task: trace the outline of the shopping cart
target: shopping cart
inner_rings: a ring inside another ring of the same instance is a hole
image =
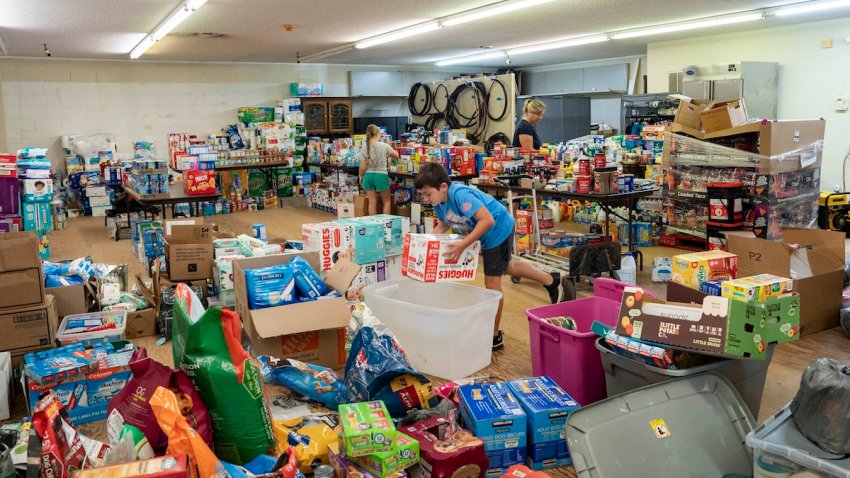
[[[495,182],[505,187],[507,191],[506,196],[507,207],[511,216],[515,217],[514,204],[527,200],[531,200],[533,224],[533,232],[529,240],[529,249],[521,251],[517,248],[516,233],[513,237],[513,258],[530,261],[545,272],[558,272],[564,282],[565,300],[572,300],[576,298],[576,281],[583,276],[594,278],[606,273],[615,279],[619,279],[616,271],[620,268],[622,246],[617,242],[608,242],[581,245],[572,247],[569,258],[549,254],[543,251],[539,225],[537,192],[535,188],[522,188],[530,190],[531,195],[515,195],[513,191],[521,179],[534,179],[527,175],[504,175],[494,178]],[[520,277],[512,276],[511,281],[516,284],[520,282]]]

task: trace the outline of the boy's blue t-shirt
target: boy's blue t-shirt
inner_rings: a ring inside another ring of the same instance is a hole
[[[514,220],[503,205],[490,195],[478,190],[457,182],[452,182],[449,187],[447,201],[434,207],[439,220],[450,226],[453,231],[459,234],[468,235],[478,223],[474,218],[475,213],[482,207],[486,207],[495,220],[494,224],[480,239],[483,250],[495,248],[502,244],[514,231]]]

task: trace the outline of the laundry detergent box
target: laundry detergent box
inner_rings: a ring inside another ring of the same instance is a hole
[[[371,401],[346,404],[341,404],[338,408],[342,430],[339,438],[345,449],[348,456],[353,457],[360,457],[380,453],[393,452],[398,433],[387,409],[382,401]]]
[[[418,441],[400,432],[396,437],[395,442],[394,449],[390,451],[376,454],[353,458],[353,461],[360,466],[382,478],[387,478],[412,466],[419,462],[420,456],[420,446]]]
[[[402,258],[402,275],[425,283],[452,281],[470,281],[475,279],[478,267],[478,259],[481,248],[480,242],[476,241],[464,250],[457,261],[450,261],[445,257],[449,244],[462,240],[462,235],[411,234],[405,236]]]
[[[679,255],[673,257],[672,279],[673,281],[698,290],[703,282],[713,280],[729,280],[737,278],[738,262],[738,256],[729,252],[713,250]]]
[[[333,222],[326,222],[324,223],[302,224],[302,238],[305,252],[319,252],[321,268],[322,271],[330,271],[339,258],[341,254],[348,254],[351,247],[352,229],[352,225]]]
[[[357,264],[363,265],[385,259],[386,255],[385,246],[385,227],[383,221],[378,222],[368,218],[353,218],[351,219],[340,219],[337,222],[351,226],[351,230],[352,260]]]
[[[385,252],[387,257],[399,255],[403,253],[403,244],[405,235],[410,232],[410,218],[401,216],[393,215],[380,214],[363,218],[384,224],[385,230],[385,238],[384,236]]]
[[[522,408],[505,383],[501,383],[464,385],[459,388],[461,414],[464,420],[465,426],[477,436],[485,441],[485,451],[489,452],[506,449],[519,448],[525,449],[527,442],[527,417]]]
[[[543,376],[513,380],[507,383],[509,389],[513,394],[526,414],[528,423],[528,441],[535,444],[566,439],[565,434],[566,421],[570,413],[579,408],[579,404],[574,400],[548,376]]]

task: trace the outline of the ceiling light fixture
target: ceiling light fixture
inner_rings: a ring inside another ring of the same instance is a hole
[[[359,49],[363,49],[378,45],[413,36],[418,35],[439,29],[441,25],[437,22],[431,22],[423,24],[416,25],[398,30],[361,41],[355,44],[355,48]]]
[[[503,50],[499,50],[485,53],[470,55],[442,60],[435,63],[435,66],[448,66],[494,59],[504,59],[507,53]]]
[[[138,59],[154,44],[166,36],[187,18],[195,11],[206,3],[208,0],[188,0],[176,9],[162,22],[135,47],[133,49],[130,54],[130,59]]]
[[[810,2],[792,5],[775,10],[774,14],[778,16],[784,16],[809,13],[838,8],[846,7],[850,6],[850,0],[835,0],[837,1],[817,2]]]
[[[521,9],[547,3],[553,0],[523,0],[504,4],[493,8],[486,7],[481,9],[475,10],[467,14],[461,14],[453,16],[442,21],[442,25],[446,27],[457,25],[515,11]]]
[[[595,35],[589,36],[549,42],[514,48],[507,50],[509,55],[519,55],[536,52],[585,45],[589,44],[605,42],[610,39],[608,35]]]
[[[611,39],[616,40],[675,32],[685,31],[753,21],[759,20],[764,18],[764,14],[760,12],[750,14],[720,17],[711,18],[699,21],[682,23],[670,24],[654,27],[610,34]]]
[[[331,56],[348,51],[349,51],[355,48],[351,45],[346,45],[305,56],[299,56],[299,62],[305,62],[320,59]]]

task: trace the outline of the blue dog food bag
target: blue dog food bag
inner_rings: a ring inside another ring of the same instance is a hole
[[[295,301],[295,282],[292,268],[287,263],[258,269],[247,269],[245,273],[250,309],[259,309],[291,304]]]
[[[295,257],[288,263],[294,274],[295,285],[298,295],[303,298],[313,300],[328,293],[329,290],[327,286],[306,260],[300,257]]]

